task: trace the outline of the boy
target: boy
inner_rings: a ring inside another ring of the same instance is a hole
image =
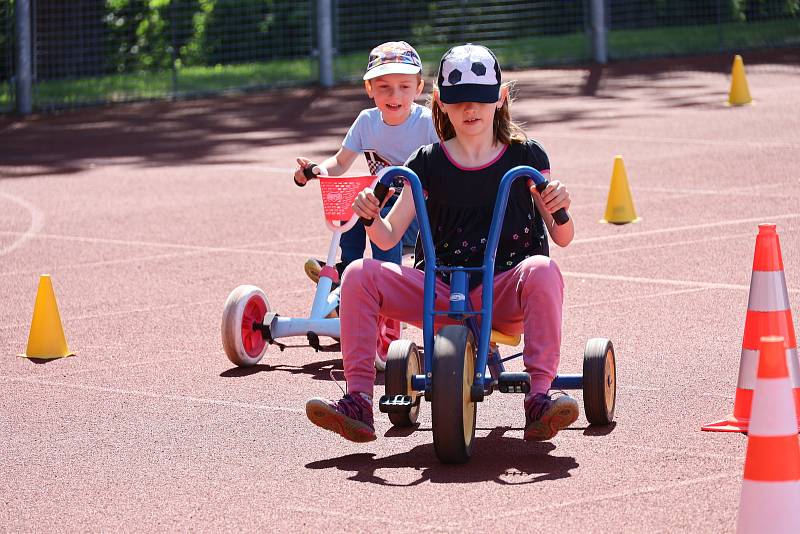
[[[402,165],[417,148],[439,141],[428,108],[413,102],[421,95],[424,85],[421,60],[414,48],[404,41],[383,43],[371,51],[366,72],[363,77],[367,95],[374,100],[375,107],[363,110],[352,124],[338,152],[312,169],[315,174],[341,176],[351,167],[359,153],[364,153],[371,173],[376,174],[385,166]],[[363,257],[366,240],[365,227],[358,221],[355,226],[340,237],[341,261],[336,266],[340,275],[351,262]],[[373,259],[401,264],[403,241],[386,251],[372,244]],[[305,273],[317,283],[323,262],[309,258],[304,267]],[[302,171],[312,163],[308,158],[297,157],[298,168],[294,174],[295,183],[302,187],[307,181]],[[397,183],[397,194],[385,204],[383,214],[387,214],[403,186]],[[406,236],[406,244],[416,239],[417,229],[410,227]]]

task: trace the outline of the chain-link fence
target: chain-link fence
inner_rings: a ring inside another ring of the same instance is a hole
[[[0,0],[0,113],[7,112],[13,109],[15,105],[14,96],[14,41],[15,37],[14,30],[14,19],[13,2],[5,0]]]
[[[448,46],[469,41],[485,43],[494,49],[504,67],[523,67],[702,53],[779,46],[800,46],[800,0],[596,0],[504,1],[444,0],[433,2],[413,0],[111,0],[0,0],[0,111],[12,110],[28,73],[33,110],[45,110],[91,104],[149,99],[164,99],[293,84],[309,84],[326,79],[319,71],[328,72],[328,82],[359,79],[371,47],[386,40],[407,40],[420,51],[429,75]],[[25,64],[17,46],[25,31],[29,32],[31,53]],[[28,26],[15,18],[15,4],[24,4],[30,11]],[[327,35],[331,43],[319,53],[317,41]]]
[[[686,1],[654,0],[608,0],[607,16],[609,57],[616,60],[624,59],[676,55],[690,55],[708,52],[736,51],[757,48],[800,46],[800,0],[708,0]]]

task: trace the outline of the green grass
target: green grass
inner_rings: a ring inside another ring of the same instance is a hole
[[[129,73],[71,80],[57,80],[36,84],[34,99],[37,108],[56,107],[67,107],[80,104],[168,98],[172,95],[172,71]],[[249,88],[280,84],[305,82],[315,80],[317,75],[310,60],[284,60],[256,64],[220,65],[213,67],[184,67],[177,71],[177,93],[190,95],[221,92],[228,90],[245,90]],[[0,111],[10,105],[9,87],[0,88]]]
[[[800,19],[751,23],[727,23],[719,25],[691,26],[611,31],[608,36],[608,48],[610,57],[615,60],[624,58],[685,55],[694,55],[706,52],[714,52],[734,49],[738,50],[774,46],[800,46]]]
[[[668,27],[633,30],[611,30],[608,36],[608,51],[612,60],[629,58],[683,55],[774,46],[800,46],[800,19],[754,23],[729,23],[718,25]],[[97,103],[169,98],[172,94],[172,71],[130,73],[83,79],[49,81],[36,84],[34,99],[36,109]],[[180,68],[177,73],[177,95],[187,96],[270,86],[316,82],[317,76],[317,61],[309,59],[277,60],[265,63]],[[492,47],[504,67],[524,67],[585,62],[591,58],[591,52],[588,37],[582,33],[518,39],[486,44]],[[360,52],[339,55],[335,58],[334,71],[337,80],[358,80],[362,76],[367,54]],[[428,75],[433,74],[441,56],[448,47],[444,45],[418,46]],[[9,110],[13,102],[10,85],[4,83],[0,88],[0,111]]]
[[[503,68],[537,66],[555,64],[565,64],[585,61],[590,58],[591,52],[587,38],[583,33],[529,38],[484,43],[492,48]],[[335,79],[342,80],[360,79],[366,66],[366,56],[363,52],[336,56],[334,64]],[[433,75],[438,67],[439,60],[449,47],[448,45],[424,46],[416,47],[420,55],[427,75]]]

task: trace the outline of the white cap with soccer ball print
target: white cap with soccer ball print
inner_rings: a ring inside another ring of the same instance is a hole
[[[464,45],[456,46],[447,51],[441,59],[437,79],[440,100],[444,103],[451,104],[462,102],[472,102],[489,103],[498,102],[501,84],[501,72],[499,64],[493,52],[484,46],[468,43]]]

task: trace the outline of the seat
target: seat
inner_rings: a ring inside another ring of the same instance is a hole
[[[514,347],[519,345],[522,337],[521,334],[511,335],[505,334],[494,329],[491,331],[490,342],[492,344],[500,344]]]

